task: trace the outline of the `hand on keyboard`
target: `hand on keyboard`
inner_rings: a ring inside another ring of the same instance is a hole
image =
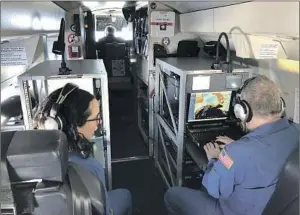
[[[234,140],[226,136],[218,136],[215,141],[221,142],[225,144],[229,144],[233,142],[234,142]]]
[[[204,149],[206,153],[208,160],[212,159],[213,158],[218,158],[218,157],[220,153],[220,148],[218,144],[216,143],[208,142],[210,143],[207,143],[204,147]]]

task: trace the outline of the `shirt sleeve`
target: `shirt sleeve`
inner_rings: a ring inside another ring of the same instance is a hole
[[[210,159],[207,166],[207,170],[205,171],[209,171],[213,168],[215,161],[216,163],[218,159],[212,158],[214,159]]]
[[[224,148],[221,152],[218,159],[212,163],[208,163],[213,166],[205,172],[204,177],[202,183],[207,190],[209,194],[215,198],[226,197],[230,196],[232,193],[234,189],[235,181],[235,174],[239,174],[237,166],[237,161],[236,157],[232,151],[232,150]]]

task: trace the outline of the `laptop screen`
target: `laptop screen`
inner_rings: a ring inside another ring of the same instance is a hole
[[[188,122],[194,122],[212,120],[218,120],[227,119],[230,106],[230,104],[232,91],[223,91],[219,92],[209,92],[191,93],[188,114]]]

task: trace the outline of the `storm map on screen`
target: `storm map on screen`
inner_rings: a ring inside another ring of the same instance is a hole
[[[230,104],[231,96],[232,91],[225,91],[221,92],[212,92],[196,93],[192,93],[190,99],[190,104],[189,109],[188,120],[189,122],[194,121],[212,120],[223,119],[227,118]]]

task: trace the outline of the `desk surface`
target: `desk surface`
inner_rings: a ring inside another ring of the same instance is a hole
[[[107,76],[106,71],[104,64],[102,60],[85,59],[83,60],[67,60],[66,62],[66,66],[70,69],[72,69],[69,76],[76,75],[96,75]],[[57,60],[48,60],[50,61],[45,61],[39,64],[28,70],[18,77],[38,77],[43,76],[45,77],[58,76],[59,69],[61,65],[61,61]]]
[[[201,56],[199,57],[195,57],[179,58],[175,57],[165,58],[158,58],[158,59],[166,64],[184,71],[189,71],[208,70],[212,70],[211,67],[214,62],[215,62],[213,58]],[[248,69],[248,67],[246,67],[233,63],[232,64],[232,68],[235,69]]]

